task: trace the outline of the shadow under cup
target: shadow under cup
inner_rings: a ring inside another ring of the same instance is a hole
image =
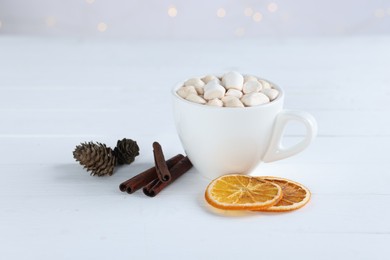
[[[176,92],[184,83],[180,83],[172,90],[173,100],[173,110],[176,127],[180,140],[187,155],[197,170],[203,175],[211,179],[226,174],[249,174],[259,163],[263,161],[270,145],[274,130],[275,121],[279,113],[283,110],[284,94],[280,88],[274,85],[279,92],[279,96],[271,102],[266,104],[257,106],[240,108],[224,107],[217,107],[199,104],[185,100],[179,96]]]

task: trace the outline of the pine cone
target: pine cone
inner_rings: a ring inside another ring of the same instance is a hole
[[[134,161],[135,157],[139,155],[139,148],[136,142],[130,139],[123,138],[125,139],[119,140],[117,141],[117,145],[114,150],[114,152],[118,159],[118,163],[121,164],[130,164]]]
[[[117,163],[117,158],[111,148],[106,146],[105,144],[97,143],[96,144],[92,142],[86,143],[87,142],[77,145],[73,153],[75,160],[77,161],[87,169],[87,171],[91,171],[91,175],[103,176],[106,175],[112,175],[115,167]]]

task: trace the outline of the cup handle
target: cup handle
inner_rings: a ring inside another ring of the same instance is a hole
[[[274,127],[274,132],[271,138],[270,144],[268,149],[263,159],[264,162],[270,162],[283,159],[294,155],[302,151],[310,144],[317,134],[317,125],[316,121],[314,117],[308,113],[300,111],[284,110],[278,114],[276,120]],[[304,124],[306,128],[306,135],[303,140],[296,144],[290,147],[286,148],[281,143],[283,135],[284,130],[288,122],[293,120],[300,122]]]

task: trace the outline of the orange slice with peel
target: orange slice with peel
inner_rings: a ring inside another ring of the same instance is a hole
[[[311,195],[310,191],[306,187],[299,183],[284,178],[268,176],[258,176],[258,178],[271,182],[280,186],[283,192],[283,196],[281,200],[276,204],[270,207],[260,210],[263,211],[280,212],[296,210],[302,207],[308,203],[310,199]]]
[[[269,182],[263,179],[244,175],[233,174],[222,176],[212,181],[208,186],[205,193],[205,198],[208,203],[216,208],[227,210],[261,210],[272,206],[279,202],[282,198],[282,191],[281,187],[271,182]]]

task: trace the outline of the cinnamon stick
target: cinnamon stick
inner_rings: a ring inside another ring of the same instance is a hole
[[[188,158],[189,157],[184,157],[176,164],[171,168],[170,167],[171,179],[172,180],[165,182],[160,181],[162,180],[156,179],[151,182],[146,186],[143,189],[144,194],[150,197],[153,197],[157,195],[162,190],[181,176],[185,173],[190,169],[192,168],[192,164]]]
[[[154,180],[155,179],[157,179],[156,167],[153,167],[141,173],[124,182],[119,185],[119,188],[122,192],[126,192],[125,191],[130,194],[134,193],[137,190],[143,187]],[[185,157],[181,154],[179,154],[175,156],[166,161],[167,168],[171,168],[180,161],[180,160]]]
[[[153,151],[157,176],[158,177],[160,181],[165,182],[169,181],[171,178],[171,174],[165,161],[165,160],[161,145],[157,142],[154,142],[153,145]]]

